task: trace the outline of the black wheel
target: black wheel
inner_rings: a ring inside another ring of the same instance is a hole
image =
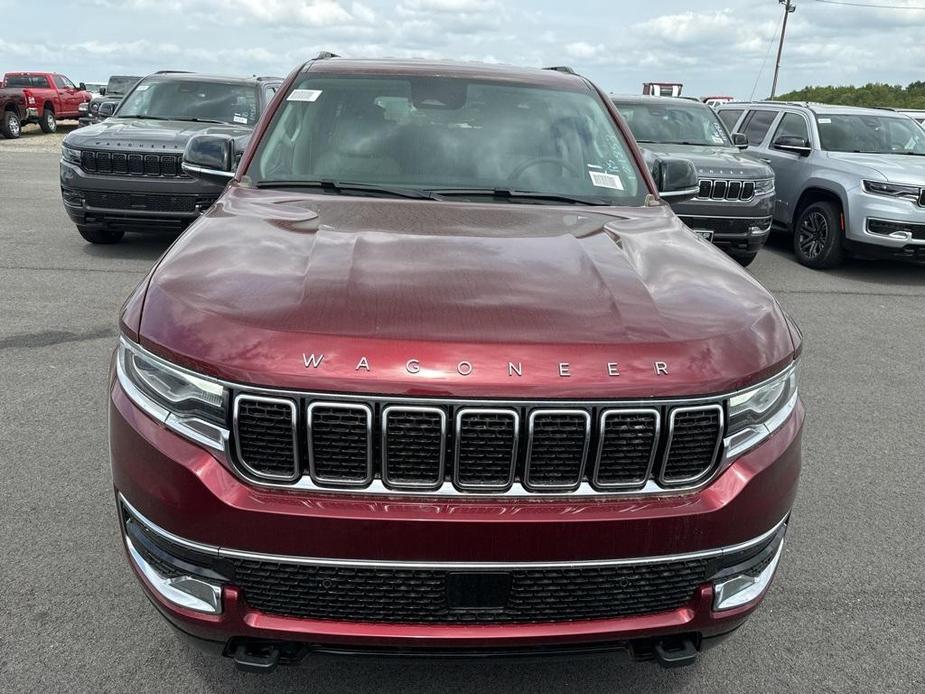
[[[741,253],[731,254],[731,257],[742,266],[745,267],[749,266],[754,260],[758,253],[757,251],[749,253]]]
[[[5,111],[0,118],[0,133],[4,137],[10,139],[15,139],[21,136],[21,123],[17,114],[12,111]]]
[[[841,210],[837,204],[827,201],[821,201],[810,204],[802,211],[796,221],[793,240],[794,252],[798,261],[805,266],[817,269],[831,268],[840,264],[844,256],[840,218]]]
[[[124,237],[124,232],[97,228],[79,225],[76,227],[81,236],[87,241],[94,244],[113,244],[118,242]]]
[[[47,134],[55,132],[57,127],[56,121],[54,113],[51,109],[45,109],[40,120],[39,124],[42,131]]]

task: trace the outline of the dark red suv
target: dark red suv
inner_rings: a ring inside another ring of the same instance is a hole
[[[726,256],[683,226],[663,199],[697,194],[696,172],[690,162],[665,157],[647,168],[614,108],[598,88],[566,69],[529,70],[465,64],[349,60],[326,56],[294,70],[263,117],[238,166],[231,138],[201,134],[188,143],[183,166],[193,175],[231,181],[220,200],[173,245],[127,301],[112,371],[110,433],[114,487],[129,561],[151,601],[178,630],[251,670],[268,670],[316,652],[458,655],[627,650],[635,658],[682,665],[741,625],[762,599],[777,567],[798,479],[803,411],[795,382],[801,335],[770,294]]]

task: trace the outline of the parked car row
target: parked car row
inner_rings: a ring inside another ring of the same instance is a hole
[[[97,123],[104,119],[105,115],[100,116],[100,108],[105,103],[111,103],[108,112],[110,116],[115,107],[135,84],[142,78],[137,76],[111,76],[105,85],[100,85],[97,92],[90,101],[81,104],[80,111],[79,125],[84,126]]]

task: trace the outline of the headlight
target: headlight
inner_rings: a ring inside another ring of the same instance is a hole
[[[225,404],[225,394],[223,386],[211,380],[172,365],[122,338],[119,343],[117,369],[120,383],[128,396],[144,411],[178,433],[208,446],[222,450],[227,439]]]
[[[735,394],[728,400],[728,420],[726,446],[726,456],[730,458],[740,455],[765,439],[783,424],[796,405],[797,399],[797,368],[795,363],[775,377],[753,388]]]
[[[876,181],[864,180],[863,183],[865,190],[869,193],[890,197],[910,200],[914,202],[918,200],[922,192],[922,188],[917,186],[898,184]]]
[[[62,145],[62,159],[65,161],[76,164],[80,164],[81,160],[81,151],[65,145]]]
[[[755,193],[758,194],[772,193],[775,189],[775,179],[772,178],[755,181]]]
[[[87,112],[88,108],[88,102],[82,102],[78,107],[78,112],[83,113]]]

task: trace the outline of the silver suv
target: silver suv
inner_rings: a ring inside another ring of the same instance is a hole
[[[778,102],[730,103],[717,110],[728,129],[745,135],[751,151],[769,163],[776,173],[775,222],[793,233],[793,249],[799,262],[814,269],[838,266],[847,252],[869,257],[889,257],[925,261],[925,130],[907,116],[889,110],[826,105]]]

